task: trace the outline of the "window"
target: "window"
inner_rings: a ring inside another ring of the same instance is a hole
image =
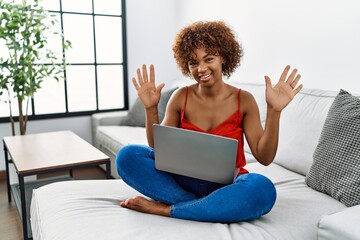
[[[125,9],[125,0],[78,0],[74,1],[68,0],[46,0],[42,2],[44,8],[56,16],[58,20],[57,27],[63,31],[65,38],[72,42],[72,48],[63,51],[60,37],[49,39],[48,43],[53,51],[64,52],[68,65],[64,74],[65,81],[58,82],[50,78],[43,81],[42,86],[35,94],[28,111],[29,119],[33,119],[87,115],[97,112],[128,109],[126,53],[126,32]],[[0,101],[0,122],[8,121],[10,113],[7,103]],[[18,115],[16,101],[13,101],[12,108],[14,116]],[[0,46],[0,54],[2,50]]]

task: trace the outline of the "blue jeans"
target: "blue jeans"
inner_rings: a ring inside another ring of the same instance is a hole
[[[271,210],[276,200],[276,191],[274,185],[269,179],[262,175],[254,173],[238,175],[233,184],[225,185],[183,176],[162,171],[155,169],[154,162],[154,153],[153,148],[147,146],[137,145],[127,145],[120,150],[116,159],[117,170],[121,178],[129,185],[141,193],[155,200],[170,205],[170,217],[200,221],[217,222],[222,222],[226,223],[252,220],[258,218]]]

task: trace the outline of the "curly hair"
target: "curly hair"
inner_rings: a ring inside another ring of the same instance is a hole
[[[220,55],[224,60],[223,69],[223,76],[229,77],[235,70],[240,65],[240,61],[243,55],[243,50],[239,42],[237,41],[233,32],[223,21],[218,21],[204,22],[198,21],[180,30],[175,39],[173,46],[173,53],[177,64],[182,72],[186,76],[191,77],[191,73],[188,67],[188,62],[193,59],[194,51],[200,48],[205,48],[209,54]]]

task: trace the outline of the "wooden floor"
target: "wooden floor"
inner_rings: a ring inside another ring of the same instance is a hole
[[[23,239],[22,236],[22,227],[20,218],[16,207],[14,201],[9,203],[8,200],[6,184],[6,180],[2,178],[0,181],[0,240],[19,240]],[[74,170],[73,173],[75,179],[102,179],[106,178],[104,171],[98,167],[90,167],[92,168],[78,169]],[[38,178],[51,177],[55,175],[42,175]],[[57,175],[60,175],[65,173],[58,173]]]

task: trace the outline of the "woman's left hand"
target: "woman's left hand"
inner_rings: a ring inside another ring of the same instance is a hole
[[[291,101],[298,92],[302,89],[303,85],[301,84],[297,86],[300,79],[301,75],[297,73],[297,69],[293,69],[290,75],[288,75],[290,68],[288,64],[281,75],[279,80],[277,84],[273,87],[270,79],[268,76],[265,76],[266,86],[266,98],[267,104],[271,107],[276,111],[282,111]]]

